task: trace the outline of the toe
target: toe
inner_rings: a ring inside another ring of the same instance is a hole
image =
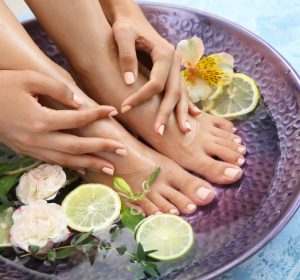
[[[225,119],[214,116],[212,116],[214,125],[219,128],[224,130],[230,133],[234,133],[236,132],[236,128],[234,127],[233,123]]]
[[[224,161],[229,163],[238,165],[239,166],[243,165],[245,160],[241,153],[237,152],[226,146],[221,145],[211,142],[213,143],[209,143],[208,148],[208,154],[211,156],[215,156]]]
[[[147,198],[145,198],[135,203],[142,208],[144,212],[147,216],[152,215],[158,212],[160,212],[159,208],[150,200]]]
[[[226,139],[220,138],[215,138],[214,141],[217,145],[231,149],[233,151],[242,155],[245,155],[246,153],[246,147],[242,145],[232,141]]]
[[[160,193],[156,192],[151,192],[146,196],[160,209],[158,210],[164,213],[168,213],[172,214],[179,215],[179,212],[176,206],[175,206],[162,196]]]
[[[204,176],[207,180],[213,183],[222,184],[229,184],[233,183],[237,181],[241,178],[243,172],[241,168],[235,165],[228,163],[216,160],[208,156],[203,156],[201,159],[201,163],[199,163],[198,171],[197,171],[200,175]]]
[[[213,127],[211,131],[211,132],[214,136],[218,138],[222,138],[233,142],[237,144],[241,144],[242,142],[242,138],[237,135],[231,132],[226,131],[222,129],[215,127]]]
[[[190,196],[185,195],[180,191],[178,191],[172,187],[168,186],[165,186],[161,191],[162,196],[173,204],[176,205],[182,214],[191,214],[196,211],[197,207],[195,203],[188,197]]]

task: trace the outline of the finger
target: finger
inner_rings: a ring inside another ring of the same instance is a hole
[[[45,130],[49,131],[78,128],[84,127],[96,120],[105,118],[109,116],[115,115],[117,112],[115,108],[111,106],[99,106],[97,107],[80,110],[54,110],[47,108],[42,108],[45,114],[42,122],[45,127]]]
[[[186,133],[191,131],[192,130],[191,125],[189,120],[188,111],[188,97],[187,92],[184,86],[182,86],[181,89],[182,89],[180,99],[178,103],[176,108],[176,112],[177,122],[179,127],[182,132]]]
[[[53,79],[47,76],[33,71],[29,71],[27,78],[31,81],[28,83],[30,92],[37,95],[41,95],[48,96],[54,99],[67,106],[74,108],[81,106],[84,102],[79,96],[74,94],[68,86],[64,83]]]
[[[126,155],[127,151],[124,145],[117,141],[110,139],[86,137],[81,137],[65,133],[57,132],[53,132],[49,138],[49,134],[44,134],[37,137],[34,144],[40,148],[45,148],[66,153],[75,155],[95,153],[100,152],[108,152],[115,153],[119,155]]]
[[[29,153],[35,158],[39,159],[46,162],[58,164],[62,166],[67,167],[79,168],[88,169],[95,172],[102,172],[112,176],[114,172],[114,166],[109,162],[96,156],[90,155],[71,155],[67,153],[51,150],[39,148],[32,148]]]
[[[148,100],[155,95],[159,94],[163,91],[165,86],[172,61],[170,60],[173,59],[166,56],[160,56],[154,62],[151,72],[150,76],[150,80],[137,91],[124,100],[121,105],[121,109],[122,113],[124,113],[133,107],[137,106],[143,103]]]
[[[193,116],[197,116],[197,115],[201,114],[201,110],[195,105],[190,101],[187,103],[189,103],[188,106],[188,110],[189,114]]]
[[[121,71],[124,77],[125,82],[128,86],[135,82],[137,75],[138,62],[137,59],[135,43],[135,36],[133,32],[129,29],[124,30],[124,27],[116,26],[113,28],[115,40],[118,46]]]

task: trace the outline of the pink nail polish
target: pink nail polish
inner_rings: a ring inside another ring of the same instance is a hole
[[[115,110],[109,113],[109,117],[113,117],[117,115],[118,115],[118,114],[117,110]]]
[[[245,159],[243,158],[239,158],[237,162],[239,166],[241,166],[245,163]]]
[[[186,121],[185,124],[187,129],[191,131],[192,129],[191,130],[191,125],[189,121]]]
[[[163,125],[161,125],[158,130],[159,133],[162,137],[163,135],[165,126]]]
[[[135,78],[133,72],[125,72],[124,75],[124,79],[126,84],[129,85],[133,84],[135,82]]]
[[[122,113],[125,113],[132,109],[132,107],[128,105],[124,106],[121,110]]]
[[[115,153],[119,155],[126,156],[127,154],[127,150],[123,148],[120,148],[115,151]]]
[[[209,195],[209,194],[213,191],[209,189],[204,187],[200,187],[197,191],[196,193],[200,200],[205,201]]]
[[[190,212],[194,212],[197,208],[197,206],[193,204],[189,204],[188,206],[187,204],[187,210]]]
[[[234,179],[240,176],[242,171],[240,169],[232,168],[227,168],[226,170],[225,168],[224,175],[231,178],[232,179]]]
[[[238,150],[241,154],[245,154],[246,152],[246,147],[244,146],[240,146],[238,149]]]
[[[104,167],[102,170],[102,172],[107,174],[111,176],[114,174],[114,170],[112,168]]]
[[[238,137],[237,137],[233,139],[233,143],[234,142],[238,144],[241,144],[242,143],[242,139]]]

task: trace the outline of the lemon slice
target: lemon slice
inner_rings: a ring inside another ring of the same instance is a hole
[[[67,195],[62,203],[63,210],[68,222],[68,226],[73,229],[80,232],[97,231],[107,228],[114,223],[120,214],[121,206],[121,202],[118,194],[109,187],[101,184],[82,184]]]
[[[157,214],[149,217],[142,222],[137,229],[136,236],[136,242],[141,243],[145,251],[154,250],[158,250],[150,254],[151,257],[161,261],[168,261],[177,259],[185,255],[191,248],[193,244],[194,240],[194,236],[192,228],[189,223],[182,218],[174,215],[168,214]]]
[[[9,208],[1,212],[0,213],[0,248],[4,247],[8,247],[12,245],[11,244],[9,240],[9,237],[10,229],[13,224],[12,213],[13,215],[14,210],[13,208]]]
[[[224,86],[222,92],[218,96],[213,99],[214,104],[212,109],[208,110],[211,114],[225,118],[231,118],[241,116],[246,114],[254,110],[258,104],[260,95],[257,87],[253,79],[244,74],[240,73],[235,73],[230,84],[226,86]]]

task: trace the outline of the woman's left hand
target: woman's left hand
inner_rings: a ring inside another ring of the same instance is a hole
[[[124,101],[121,106],[121,111],[124,113],[134,107],[145,102],[155,95],[165,92],[155,119],[154,128],[156,132],[162,135],[169,118],[173,111],[176,110],[177,121],[180,130],[186,133],[190,131],[189,114],[196,115],[201,112],[189,101],[187,92],[180,73],[181,58],[170,43],[158,34],[144,16],[138,5],[131,0],[100,0],[104,12],[111,23],[113,29],[115,40],[118,46],[119,52],[120,67],[126,84],[131,85],[136,81],[138,73],[138,62],[136,53],[136,49],[143,50],[151,56],[153,65],[148,82]]]

